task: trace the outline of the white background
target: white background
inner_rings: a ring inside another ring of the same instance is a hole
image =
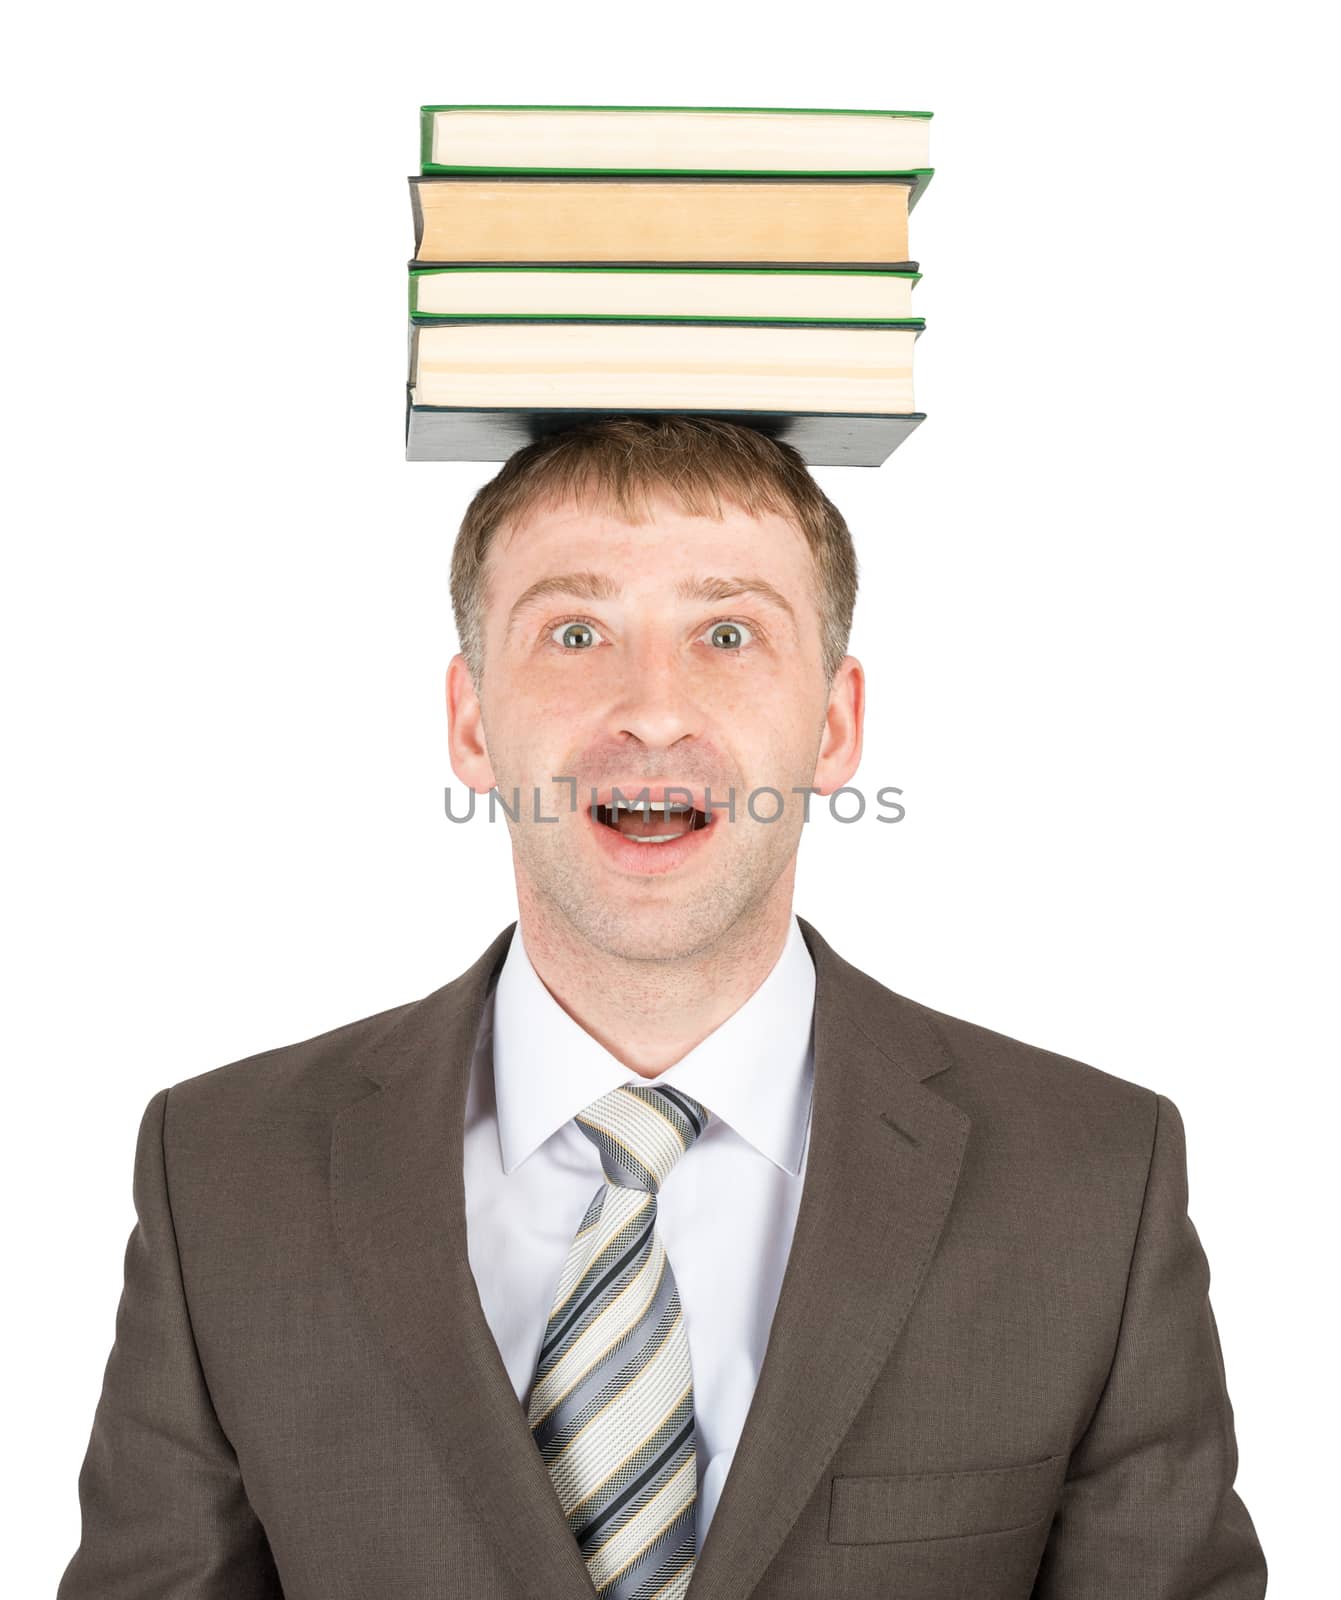
[[[1239,1481],[1281,1595],[1319,1593],[1335,1552],[1335,1325],[1322,1311],[1335,1260],[1334,864],[1334,672],[1335,172],[1322,6],[859,6],[829,2],[790,18],[754,5],[386,7],[65,5],[12,25],[3,110],[10,153],[5,591],[7,1035],[8,1399],[6,1593],[51,1593],[78,1540],[77,1476],[114,1331],[137,1121],[159,1087],[423,994],[457,974],[514,915],[506,829],[449,827],[442,674],[455,646],[446,586],[451,541],[469,495],[497,468],[403,461],[404,277],[420,103],[449,101],[806,105],[931,109],[934,179],[915,212],[918,405],[930,418],[882,469],[816,469],[854,528],[863,573],[853,647],[869,673],[864,786],[904,788],[904,823],[811,826],[803,843],[796,905],[848,959],[913,998],[1137,1081],[1174,1098],[1187,1124],[1192,1216],[1207,1251],[1241,1454]]]

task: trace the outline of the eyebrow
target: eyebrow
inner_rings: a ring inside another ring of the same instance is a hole
[[[722,577],[706,576],[684,579],[676,586],[675,593],[677,599],[714,602],[747,595],[755,595],[782,612],[796,629],[796,615],[792,605],[776,586],[759,576]],[[616,600],[622,591],[619,585],[608,576],[588,570],[542,578],[528,587],[510,609],[506,631],[510,634],[517,618],[528,608],[544,597],[561,594],[589,600]]]
[[[614,580],[590,570],[545,577],[530,585],[514,603],[510,610],[508,620],[508,633],[520,614],[544,597],[558,594],[593,600],[616,599],[621,590]]]
[[[785,614],[795,628],[796,618],[794,609],[788,600],[776,587],[760,576],[729,577],[707,577],[682,580],[676,590],[677,598],[713,602],[751,594],[761,598]]]

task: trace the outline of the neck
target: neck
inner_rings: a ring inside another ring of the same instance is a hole
[[[682,1058],[744,1004],[767,977],[783,951],[792,921],[792,871],[779,878],[763,903],[744,914],[713,943],[683,957],[636,961],[593,945],[553,906],[518,885],[519,925],[527,956],[542,982],[561,1007],[620,1062],[642,1076],[652,1079]]]

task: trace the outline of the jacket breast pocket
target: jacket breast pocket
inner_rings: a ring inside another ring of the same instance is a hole
[[[832,1483],[827,1537],[831,1544],[895,1543],[960,1538],[1025,1529],[1050,1517],[1058,1504],[1069,1457],[1062,1453],[1024,1464],[957,1471],[839,1476]]]

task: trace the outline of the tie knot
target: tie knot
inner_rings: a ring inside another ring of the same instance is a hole
[[[656,1193],[678,1160],[702,1133],[711,1116],[702,1104],[679,1088],[620,1084],[578,1113],[575,1119],[584,1134],[597,1146],[607,1179],[618,1186]]]

